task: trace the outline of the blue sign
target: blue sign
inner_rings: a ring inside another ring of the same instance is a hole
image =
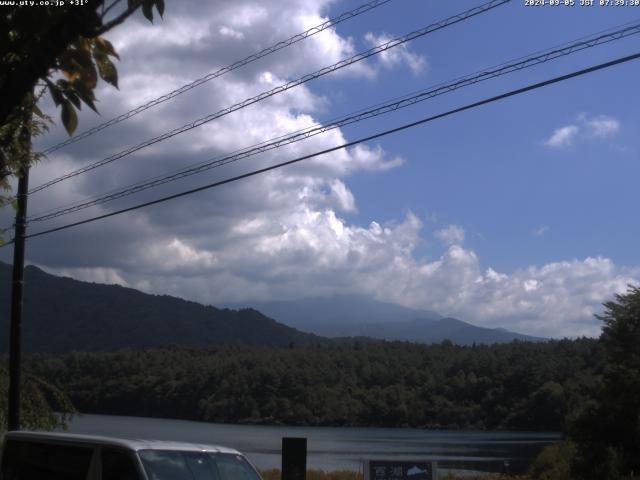
[[[367,462],[369,463],[368,474],[369,472],[368,480],[434,480],[434,466],[432,462],[390,461],[372,461]]]

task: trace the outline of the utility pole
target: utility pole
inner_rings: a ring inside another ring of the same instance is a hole
[[[21,331],[23,303],[25,238],[29,166],[22,168],[22,174],[19,179],[17,198],[17,208],[15,226],[12,285],[11,314],[9,356],[9,385],[8,408],[8,430],[18,430],[20,426],[20,397],[21,375]]]
[[[30,131],[31,113],[30,109],[25,113],[26,121],[22,128],[21,137],[26,154],[23,166],[20,170],[17,195],[17,208],[15,221],[14,247],[12,281],[11,314],[9,354],[9,381],[8,404],[8,422],[7,426],[9,431],[20,429],[21,352],[21,336],[23,301],[25,243],[28,190],[31,138]]]

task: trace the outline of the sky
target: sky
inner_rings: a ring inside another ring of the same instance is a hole
[[[27,261],[50,272],[93,282],[120,284],[155,294],[169,294],[211,305],[356,293],[409,307],[428,309],[485,327],[500,327],[527,334],[556,338],[599,335],[602,304],[640,281],[640,223],[637,218],[640,137],[637,92],[640,63],[635,61],[457,114],[404,131],[217,188],[27,241]],[[410,93],[640,19],[640,6],[530,6],[514,1],[294,88],[30,196],[30,216],[195,164]],[[102,83],[97,92],[99,114],[82,110],[78,133],[361,4],[362,0],[222,0],[218,1],[168,0],[164,19],[149,24],[140,14],[105,35],[118,51],[119,90]],[[52,153],[30,172],[32,187],[382,43],[477,6],[480,1],[393,0],[384,5],[216,79],[93,136]],[[49,221],[30,223],[29,233],[102,214],[325,149],[640,50],[640,35],[636,35],[446,94],[384,116],[354,124],[144,192]],[[68,138],[58,122],[46,136],[35,139],[35,149],[43,149]],[[0,225],[11,225],[12,210],[0,210]],[[0,260],[11,262],[11,248],[1,248]],[[59,115],[45,97],[43,107],[57,119]]]

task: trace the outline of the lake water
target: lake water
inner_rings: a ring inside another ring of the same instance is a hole
[[[245,453],[252,463],[261,469],[280,468],[281,437],[306,437],[308,449],[307,466],[314,469],[333,470],[345,469],[361,471],[363,460],[381,459],[437,461],[440,473],[453,470],[459,472],[482,471],[519,473],[524,470],[543,447],[559,439],[560,435],[555,433],[459,431],[447,431],[392,428],[312,427],[258,426],[219,424],[166,419],[96,415],[76,415],[69,424],[69,433],[98,434],[121,437],[200,442],[228,446]]]

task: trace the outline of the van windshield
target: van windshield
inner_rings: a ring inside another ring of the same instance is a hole
[[[262,480],[247,461],[241,455],[211,453],[207,452],[156,450],[143,450],[138,452],[148,477],[151,480]]]

